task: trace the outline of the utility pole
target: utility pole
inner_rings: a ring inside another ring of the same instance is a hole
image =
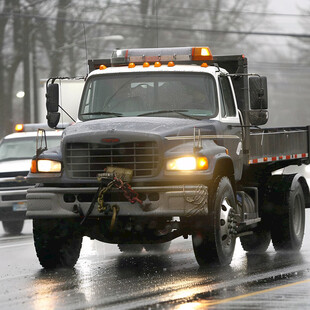
[[[25,16],[24,21],[24,27],[23,32],[24,30],[23,51],[23,79],[25,96],[24,97],[24,104],[23,109],[24,113],[24,123],[30,123],[31,119],[31,105],[30,84],[30,63],[29,58],[30,54],[29,41],[29,21],[27,16]]]
[[[31,43],[32,49],[32,73],[33,85],[32,83],[33,91],[33,103],[34,119],[33,117],[34,122],[38,122],[39,121],[38,118],[39,118],[38,113],[38,88],[37,71],[36,48],[36,38],[35,36],[36,32],[33,32],[32,35],[32,45]]]

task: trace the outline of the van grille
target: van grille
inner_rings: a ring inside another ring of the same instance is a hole
[[[98,173],[102,173],[107,166],[114,166],[116,167],[132,169],[134,177],[151,177],[156,175],[159,164],[159,153],[157,143],[147,141],[145,142],[129,142],[110,145],[105,144],[85,143],[68,143],[66,146],[66,161],[68,176],[74,178],[95,178]]]
[[[25,177],[28,175],[29,171],[19,171],[17,172],[0,172],[0,188],[1,190],[5,190],[7,188],[12,189],[10,188],[19,187],[29,187],[29,184],[25,181],[27,180],[21,177]],[[4,179],[8,179],[11,178],[11,180],[6,180]],[[17,178],[17,179],[14,178],[18,177]]]

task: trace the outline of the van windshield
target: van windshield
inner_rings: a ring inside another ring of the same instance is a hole
[[[160,117],[169,115],[171,117],[182,117],[209,118],[214,117],[217,113],[217,101],[215,81],[212,75],[201,73],[188,73],[180,72],[168,73],[164,72],[156,73],[147,72],[149,73],[111,74],[91,77],[87,82],[85,87],[79,112],[79,119],[85,120],[110,117],[133,116],[153,116]]]
[[[32,137],[28,137],[8,139],[4,139],[0,145],[0,161],[9,160],[27,159],[31,159],[35,155],[36,151],[36,136]],[[61,136],[47,136],[47,144],[48,148],[54,147],[60,145]]]

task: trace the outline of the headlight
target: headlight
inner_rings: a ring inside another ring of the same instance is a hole
[[[44,159],[41,159],[37,160],[33,160],[32,162],[31,171],[32,173],[43,172],[61,172],[61,162],[52,160]]]
[[[183,170],[187,171],[196,170],[207,170],[208,168],[208,161],[206,157],[184,156],[186,157],[181,157],[168,160],[166,165],[166,169],[171,171],[176,171]]]

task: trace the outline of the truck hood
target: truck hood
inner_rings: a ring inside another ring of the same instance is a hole
[[[2,175],[2,173],[15,172],[22,172],[29,171],[31,166],[31,159],[21,159],[19,160],[14,160],[0,161],[0,171]]]
[[[168,136],[175,135],[173,136],[193,135],[194,128],[202,128],[202,133],[214,133],[216,127],[217,121],[207,120],[200,120],[179,118],[157,117],[122,117],[118,118],[114,118],[95,120],[78,123],[67,128],[64,133],[64,139],[66,136],[81,135],[91,135],[99,132],[114,136],[123,133],[130,133],[131,135],[140,134],[153,134],[162,136]]]

